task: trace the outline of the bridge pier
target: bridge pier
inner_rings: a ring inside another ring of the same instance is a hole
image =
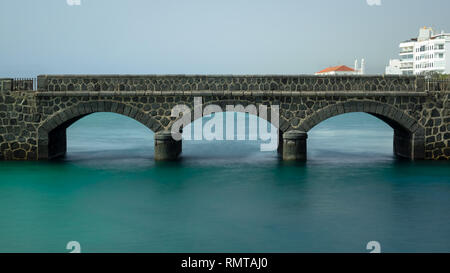
[[[283,134],[283,143],[282,154],[283,160],[288,161],[306,161],[307,157],[307,133],[303,131],[292,130],[287,132]]]
[[[393,146],[394,150],[394,154],[399,157],[405,158],[413,160],[418,160],[425,159],[425,139],[424,135],[417,132],[413,134],[404,131],[404,130],[394,129],[394,142]]]
[[[49,133],[49,136],[47,150],[44,149],[39,151],[41,155],[41,158],[49,159],[60,158],[58,157],[63,157],[66,155],[67,147],[67,142],[66,127],[64,126],[60,126],[54,130]],[[44,147],[46,146],[42,146],[40,147]]]
[[[172,135],[170,131],[164,131],[155,133],[155,160],[160,161],[172,161],[177,160],[182,151],[182,140],[176,141],[178,140],[173,139]]]

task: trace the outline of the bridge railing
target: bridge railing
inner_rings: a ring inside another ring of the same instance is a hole
[[[12,82],[12,91],[26,91],[37,90],[37,79],[35,78],[14,78]]]
[[[450,79],[428,79],[426,83],[427,87],[427,91],[450,91]]]
[[[421,92],[425,91],[425,77],[407,76],[325,76],[303,75],[43,75],[38,77],[38,91],[65,92],[108,91],[117,91],[121,92],[136,91],[203,91],[211,93],[225,91],[255,91],[300,92],[314,91],[334,92],[339,91],[378,92]]]
[[[0,91],[33,91],[37,90],[37,79],[35,78],[3,78],[5,79],[0,79]]]

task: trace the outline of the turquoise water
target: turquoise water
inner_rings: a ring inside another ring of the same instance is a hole
[[[347,114],[327,120],[310,132],[308,142],[308,160],[306,164],[281,162],[275,152],[260,152],[258,141],[188,141],[183,142],[183,160],[173,163],[155,163],[153,159],[153,133],[134,120],[114,114],[100,113],[83,118],[68,129],[68,156],[63,160],[47,162],[0,162],[0,252],[68,252],[65,248],[68,241],[79,241],[83,252],[366,252],[367,241],[380,241],[382,252],[450,252],[450,164],[446,162],[411,162],[394,159],[392,152],[392,129],[374,117],[364,114]]]

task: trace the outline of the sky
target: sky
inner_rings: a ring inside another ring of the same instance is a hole
[[[344,64],[353,67],[355,59],[365,58],[367,74],[383,73],[390,59],[398,56],[398,43],[417,36],[419,28],[425,26],[433,27],[438,31],[450,32],[450,1],[445,0],[272,0],[0,0],[0,77],[32,77],[42,74],[311,74],[326,67]]]

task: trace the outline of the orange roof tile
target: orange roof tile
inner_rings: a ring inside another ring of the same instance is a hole
[[[316,73],[324,73],[336,71],[337,72],[356,72],[355,70],[349,67],[344,65],[339,65],[341,66],[329,67]]]

